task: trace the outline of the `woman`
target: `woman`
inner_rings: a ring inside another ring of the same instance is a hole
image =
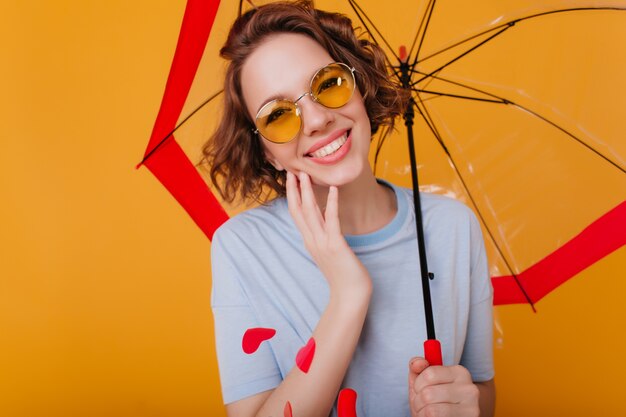
[[[404,94],[388,81],[382,52],[370,42],[356,38],[348,18],[315,10],[308,2],[263,5],[243,15],[234,24],[221,54],[230,61],[225,80],[225,107],[220,126],[204,150],[214,184],[226,200],[253,198],[266,203],[230,219],[215,233],[212,248],[213,281],[212,300],[222,389],[228,416],[279,416],[290,406],[294,416],[329,416],[340,389],[348,386],[358,392],[357,416],[493,415],[494,397],[491,320],[492,295],[480,229],[469,208],[441,196],[423,195],[422,201],[429,267],[437,275],[431,287],[438,338],[442,341],[444,366],[431,366],[419,355],[426,338],[411,192],[374,178],[367,160],[372,133],[401,113]],[[275,328],[275,336],[261,344],[252,354],[242,351],[242,337],[248,328]],[[315,347],[310,367],[294,366],[299,349]],[[276,197],[268,202],[267,189]]]

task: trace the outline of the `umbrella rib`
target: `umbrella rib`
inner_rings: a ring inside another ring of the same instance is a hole
[[[420,39],[419,45],[417,50],[411,67],[415,66],[418,60],[419,54],[426,36],[426,34],[435,5],[435,0],[430,0],[428,5],[424,14],[428,16],[422,19],[419,26],[412,44],[408,56],[410,57],[413,53],[414,48],[417,42],[418,38]],[[422,31],[422,27],[424,27],[423,34]],[[420,33],[422,34],[420,38]]]
[[[607,162],[612,165],[626,175],[626,169],[621,166],[581,139],[561,126],[538,113],[526,107],[508,100],[508,103],[525,111],[531,114],[558,129],[595,154]]]
[[[476,97],[460,95],[439,92],[435,91],[412,88],[412,91],[416,93],[421,93],[430,94],[438,96],[450,97],[477,101],[494,103],[497,104],[507,104],[506,100],[496,100]],[[420,100],[421,102],[426,101],[424,100]]]
[[[467,55],[481,46],[485,44],[496,37],[500,35],[513,26],[513,24],[505,26],[497,32],[461,54],[446,63],[438,68],[425,75],[421,78],[413,83],[414,85],[428,78],[434,74],[442,71],[446,67],[452,64],[463,57]]]
[[[421,59],[419,62],[422,63],[427,60],[447,51],[472,40],[476,38],[499,29],[503,26],[511,25],[511,22],[507,22],[506,24],[497,26],[484,31],[457,42],[451,45],[429,55]]]
[[[391,75],[395,76],[399,81],[401,78],[401,71],[399,67],[400,66],[391,66],[390,68],[392,69],[392,73]]]
[[[419,62],[421,63],[448,50],[472,40],[476,38],[498,29],[509,26],[513,26],[517,23],[522,21],[553,14],[568,12],[587,11],[599,11],[603,10],[616,11],[626,11],[626,7],[586,7],[584,8],[579,8],[559,9],[535,14],[511,20],[511,21],[503,23],[494,27],[478,33],[431,54],[423,58]]]
[[[224,91],[220,90],[214,94],[207,99],[202,103],[188,115],[179,124],[175,126],[173,130],[166,135],[150,152],[146,154],[142,160],[137,166],[139,167],[145,163],[166,141],[168,139],[189,119],[202,108],[214,99]]]
[[[489,41],[495,38],[514,25],[518,22],[552,14],[568,12],[609,10],[616,11],[626,11],[626,8],[610,7],[602,7],[594,8],[589,7],[585,8],[581,8],[559,9],[535,14],[512,20],[489,29],[467,38],[428,56],[419,61],[421,63],[428,59],[464,43],[481,36],[494,31],[500,29],[496,34],[481,42],[462,54],[435,70],[428,74],[421,73],[421,74],[425,76],[411,84],[413,86],[430,77],[431,79],[428,83],[434,78],[433,75],[438,73],[446,67],[485,44]],[[415,68],[417,61],[411,66],[413,72],[419,73]]]
[[[432,76],[433,78],[475,91],[497,99],[493,101],[485,100],[479,100],[481,101],[506,104],[514,106],[529,113],[558,129],[595,154],[626,175],[626,169],[622,167],[617,163],[583,140],[556,123],[544,116],[524,106],[506,98],[498,96],[483,90],[461,83],[456,82],[439,76]],[[462,95],[456,98],[466,99]],[[453,94],[449,96],[455,97]]]
[[[457,165],[439,133],[431,116],[426,107],[423,103],[418,92],[417,95],[419,101],[422,106],[416,103],[416,107],[418,111],[442,148],[442,149],[447,156],[455,172],[472,203],[475,208],[476,206],[476,212],[485,227],[486,230],[509,271],[519,287],[527,301],[530,305],[534,312],[536,312],[533,302],[525,290],[518,278],[517,274],[514,273],[512,268],[504,254],[499,244],[478,207],[478,206],[464,179],[459,170]]]
[[[422,117],[440,145],[450,160],[452,159],[449,151],[447,147],[444,143],[441,135],[435,125],[434,121],[431,116],[428,112],[425,105],[424,105],[421,97],[417,91],[416,93],[420,106],[417,102],[413,101],[418,111]]]
[[[400,59],[399,56],[395,53],[393,49],[371,19],[367,15],[363,10],[356,2],[355,0],[348,0],[349,4],[361,22],[365,27],[372,37],[375,43],[378,45],[373,31],[369,29],[369,28],[363,17],[364,16],[371,25],[374,30],[385,44],[388,48],[391,53],[399,63]],[[390,66],[393,66],[386,54],[384,54]]]

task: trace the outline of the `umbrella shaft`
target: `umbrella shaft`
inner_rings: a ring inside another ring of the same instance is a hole
[[[429,280],[432,275],[428,272],[426,255],[421,206],[418,177],[413,134],[414,102],[411,97],[405,111],[404,117],[407,128],[410,161],[414,204],[416,220],[416,226],[422,285],[426,326],[427,334],[428,339],[436,339],[435,333],[433,313],[430,291]],[[409,67],[408,63],[404,62],[400,65],[401,75],[401,81],[404,88],[410,91],[410,84]]]

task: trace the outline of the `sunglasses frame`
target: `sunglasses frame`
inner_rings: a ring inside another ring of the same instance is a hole
[[[356,85],[355,68],[340,62],[332,62],[318,69],[313,75],[309,83],[309,91],[302,94],[294,101],[283,98],[278,98],[270,101],[263,105],[256,114],[254,123],[255,125],[254,134],[259,134],[272,143],[281,144],[289,143],[295,139],[302,128],[302,121],[301,114],[302,112],[298,103],[301,99],[308,95],[315,102],[329,109],[337,109],[346,105],[352,98]],[[259,130],[256,123],[260,115],[264,109],[279,101],[286,101],[292,103],[296,110],[296,115],[300,122],[300,126],[298,130],[291,139],[284,141],[276,141],[262,135]],[[337,107],[329,107],[320,102],[318,98],[314,95],[312,90],[313,86],[313,82],[320,72],[329,67],[334,65],[337,65],[343,67],[349,71],[352,77],[352,91],[350,97],[345,103]]]

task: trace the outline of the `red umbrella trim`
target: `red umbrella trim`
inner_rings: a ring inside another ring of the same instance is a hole
[[[155,151],[144,163],[181,204],[210,240],[215,230],[228,219],[227,214],[171,135],[157,150],[158,143],[173,131],[192,83],[210,33],[219,4],[219,0],[206,1],[200,0],[188,0],[175,54],[161,105],[145,155]],[[597,220],[565,245],[518,275],[518,279],[534,303],[579,272],[626,244],[626,201]],[[526,303],[526,300],[513,276],[492,277],[495,305]]]
[[[144,163],[189,214],[209,239],[220,224],[228,219],[227,214],[175,140],[172,134],[189,92],[207,42],[219,5],[219,0],[208,1],[196,0],[188,0],[175,53],[164,94],[148,146],[144,155]],[[168,138],[162,143],[163,138]]]
[[[567,243],[543,259],[522,272],[517,276],[520,283],[526,291],[531,299],[535,303],[569,279],[588,267],[626,244],[626,200],[595,221]],[[527,303],[526,299],[520,291],[518,285],[512,276],[491,277],[494,289],[494,305]]]

